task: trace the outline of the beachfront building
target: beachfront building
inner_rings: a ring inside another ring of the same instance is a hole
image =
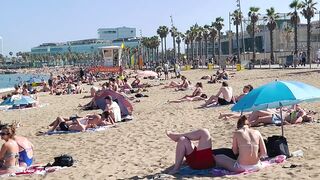
[[[98,39],[88,39],[55,43],[44,43],[32,48],[30,58],[34,66],[40,66],[35,64],[41,64],[45,63],[49,65],[54,65],[77,64],[91,64],[103,59],[102,56],[101,49],[99,48],[106,46],[121,46],[123,45],[127,48],[137,48],[139,45],[140,38],[135,38],[136,32],[135,28],[120,27],[122,28],[102,28],[98,29]]]
[[[286,57],[288,55],[292,54],[294,47],[294,37],[293,28],[290,22],[290,17],[285,16],[277,21],[277,29],[275,29],[273,34],[275,58],[277,59]],[[258,25],[258,29],[255,36],[256,45],[257,59],[269,59],[270,55],[271,48],[270,41],[270,33],[266,25],[266,22],[262,21]],[[237,53],[236,36],[234,32],[230,33],[226,33],[221,36],[221,58],[225,59]],[[248,60],[251,56],[253,49],[253,39],[246,30],[243,33],[243,39],[241,31],[239,34],[239,42],[240,52],[245,52],[244,59]],[[192,52],[195,58],[200,59],[200,52],[202,56],[201,60],[205,58],[206,50],[208,55],[206,59],[211,59],[213,52],[213,46],[209,40],[207,49],[205,49],[204,43],[200,46],[198,42],[193,42],[193,53],[190,44],[188,54],[191,60]],[[315,58],[318,50],[320,49],[320,22],[317,21],[312,22],[311,43],[311,59]],[[307,24],[298,24],[298,47],[299,51],[307,51]],[[219,45],[216,39],[215,48],[216,60],[219,49]],[[245,21],[244,25],[244,29],[250,22]],[[291,31],[286,30],[291,27]],[[202,47],[202,49],[196,49],[200,47]]]
[[[112,41],[122,39],[131,39],[136,37],[136,28],[123,27],[120,27],[116,28],[102,28],[98,29],[98,33],[99,39],[110,41]]]

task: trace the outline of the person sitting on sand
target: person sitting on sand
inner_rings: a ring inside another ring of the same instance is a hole
[[[121,122],[121,111],[119,106],[118,103],[113,101],[111,96],[107,96],[105,97],[106,107],[104,112],[107,112],[109,120],[115,122]]]
[[[185,90],[189,88],[190,84],[186,77],[185,76],[181,76],[181,79],[182,81],[183,82],[179,83],[172,81],[168,84],[170,85],[164,86],[164,90],[166,88],[178,88],[175,90]]]
[[[226,105],[233,104],[233,92],[232,87],[229,86],[227,82],[223,81],[225,82],[222,82],[222,86],[216,95],[211,96],[206,102],[206,103],[202,105],[202,107],[206,107],[210,105],[211,104]],[[223,95],[222,96],[222,97],[219,96]]]
[[[131,85],[128,83],[127,78],[124,78],[123,82],[124,82],[123,86],[122,87],[122,91],[126,93],[129,92],[131,92],[132,88],[133,89]]]
[[[0,133],[1,137],[5,142],[2,146],[0,152],[0,174],[13,173],[18,172],[16,171],[20,170],[19,165],[19,147],[17,143],[14,139],[16,127],[13,125],[9,125],[2,128]]]
[[[141,81],[138,76],[135,76],[135,80],[131,83],[132,88],[140,88],[141,86]]]
[[[215,158],[212,152],[212,145],[210,133],[207,129],[198,129],[200,130],[193,131],[188,133],[180,134],[167,131],[166,133],[168,137],[172,140],[177,143],[176,150],[175,163],[173,169],[168,174],[174,174],[178,173],[182,164],[184,157],[186,158],[186,163],[193,169],[201,170],[202,169],[207,169],[211,168],[215,166]],[[198,146],[194,146],[191,141],[198,141]]]
[[[243,97],[246,95],[253,89],[251,85],[247,85],[243,87],[243,93],[238,96],[234,97],[235,102],[237,102]]]
[[[314,112],[307,113],[305,110],[298,105],[297,105],[292,109],[287,110],[289,111],[282,111],[282,116],[284,125],[293,124],[299,124],[305,122],[311,122],[313,119],[312,114],[313,116]],[[269,111],[271,110],[267,111],[255,111],[250,115],[249,119],[251,126],[257,126],[261,123],[266,124],[281,124],[281,116],[279,112],[275,111]]]
[[[170,103],[178,103],[186,101],[194,101],[205,100],[207,98],[206,94],[203,93],[203,86],[201,82],[197,82],[199,83],[196,83],[196,88],[192,94],[193,95],[187,95],[183,97],[178,100],[168,101]]]
[[[236,160],[229,157],[225,155],[221,154],[215,156],[217,166],[222,167],[228,170],[233,172],[256,171],[261,170],[262,166],[260,159],[267,157],[267,152],[265,144],[262,136],[260,132],[256,130],[250,129],[249,122],[246,116],[242,116],[237,123],[237,130],[233,133],[233,137],[232,150],[235,155],[238,155],[238,158]]]
[[[32,165],[33,161],[33,154],[34,156],[33,150],[34,146],[33,145],[26,137],[20,136],[15,135],[13,139],[16,141],[19,147],[19,166],[22,167],[28,167]]]

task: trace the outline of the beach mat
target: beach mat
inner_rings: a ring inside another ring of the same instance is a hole
[[[41,175],[43,176],[47,174],[48,173],[54,172],[58,170],[66,168],[67,167],[63,167],[57,166],[47,167],[39,165],[33,165],[24,170],[20,172],[13,173],[0,175],[0,178],[9,177],[17,176],[28,175]]]
[[[243,175],[248,174],[256,172],[254,171],[247,171],[239,173],[229,171],[225,169],[221,168],[216,168],[201,170],[195,170],[191,168],[188,166],[184,166],[180,169],[179,174],[179,175],[186,176],[204,176],[215,177],[230,176]],[[282,163],[284,162],[280,162],[278,163],[277,164],[276,159],[280,157],[276,156],[278,157],[271,158],[262,162],[262,167],[265,168],[274,165]]]
[[[40,135],[49,135],[64,134],[79,133],[82,131],[53,131],[51,132],[46,132],[38,134]],[[94,128],[90,128],[83,132],[94,132],[103,131],[108,129],[112,127],[114,127],[117,125],[110,125],[106,126],[101,126]]]

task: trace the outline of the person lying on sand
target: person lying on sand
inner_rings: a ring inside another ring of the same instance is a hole
[[[205,104],[201,105],[201,107],[206,107],[212,104],[217,105],[226,105],[233,104],[233,91],[232,87],[229,86],[227,82],[223,81],[225,82],[222,82],[222,86],[216,95],[211,96],[208,100],[206,100]],[[223,95],[222,96],[222,97],[219,96]]]
[[[282,116],[284,125],[293,124],[299,124],[305,122],[312,122],[314,118],[313,119],[314,112],[308,112],[308,113],[302,108],[298,105],[296,105],[294,109],[290,109],[287,111],[282,111]],[[274,111],[254,111],[249,117],[249,119],[251,126],[257,126],[261,123],[266,124],[281,124],[281,116],[280,112]]]
[[[172,81],[169,83],[169,85],[163,87],[163,89],[170,88],[176,88],[176,90],[186,90],[190,87],[190,83],[185,76],[181,76],[181,79],[182,81],[183,82],[179,83]]]
[[[94,128],[97,126],[103,126],[113,124],[108,122],[99,115],[88,115],[85,117],[73,117],[67,118],[59,117],[49,125],[49,129],[48,132],[51,132],[56,130],[67,131],[84,131],[89,128]]]
[[[177,100],[169,101],[167,102],[172,103],[178,103],[186,101],[194,101],[205,100],[207,98],[206,94],[203,93],[203,86],[201,82],[197,82],[199,83],[196,83],[196,88],[192,94],[193,95],[187,95]]]

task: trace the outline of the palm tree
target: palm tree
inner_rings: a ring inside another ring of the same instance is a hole
[[[259,19],[259,15],[261,15],[257,12],[261,9],[257,7],[250,7],[248,15],[251,21],[250,23],[252,28],[253,44],[253,62],[255,62],[256,58],[256,46],[255,37],[256,23],[257,23]]]
[[[266,9],[267,13],[267,16],[263,18],[268,21],[267,26],[268,29],[270,33],[270,43],[271,51],[269,65],[269,69],[271,66],[271,62],[274,62],[274,54],[273,37],[273,31],[276,29],[277,25],[276,21],[279,17],[278,13],[276,13],[274,8],[272,6],[270,9]]]
[[[239,27],[241,24],[242,18],[242,14],[239,10],[235,10],[232,14],[232,19],[233,23],[236,27],[236,38],[237,52],[237,56],[238,62],[236,63],[240,64],[241,63],[240,54],[239,38]]]
[[[298,39],[297,35],[298,33],[297,27],[299,22],[300,22],[300,18],[297,11],[301,8],[301,2],[300,4],[299,0],[294,0],[290,3],[289,7],[294,10],[288,14],[292,17],[290,19],[291,23],[294,27],[294,43],[295,49],[294,54],[297,55],[298,55],[298,47],[297,43]]]
[[[212,58],[214,62],[215,59],[215,42],[217,34],[217,31],[214,26],[214,24],[213,22],[211,28],[210,26],[209,34],[209,38],[212,44]]]
[[[285,37],[287,45],[287,50],[289,50],[289,44],[291,40],[291,36],[293,32],[292,28],[291,27],[287,25],[284,30],[285,33]]]
[[[208,25],[204,25],[203,33],[203,37],[205,45],[205,49],[204,47],[205,51],[205,58],[207,61],[208,55],[208,47],[207,49],[209,34],[210,26]]]
[[[181,50],[181,46],[180,46],[182,41],[183,35],[181,32],[177,32],[176,41],[176,42],[178,46],[178,59],[180,62]]]
[[[219,45],[218,58],[220,62],[221,52],[221,31],[224,25],[223,23],[224,19],[222,17],[218,17],[215,19],[214,26],[218,32],[218,47]]]
[[[173,40],[173,49],[174,59],[176,59],[176,43],[175,38],[177,35],[177,28],[173,26],[172,27],[170,30],[171,35]]]
[[[199,24],[196,24],[190,27],[190,29],[189,40],[191,44],[191,49],[192,53],[191,56],[192,54],[191,58],[193,62],[194,60],[194,45],[195,45],[194,41],[197,35],[197,31],[199,26],[197,25]]]
[[[311,20],[314,16],[316,11],[317,10],[315,6],[316,6],[317,2],[315,2],[312,0],[304,0],[301,7],[302,9],[301,13],[307,21],[307,61],[309,61],[310,65],[310,70],[311,68],[311,60],[310,56],[311,42]]]
[[[161,56],[162,60],[161,60],[163,63],[164,59],[164,40],[163,40],[165,36],[163,32],[162,26],[159,26],[158,30],[157,28],[157,33],[160,37],[161,41],[161,52],[162,52]]]
[[[197,30],[196,40],[198,45],[197,46],[197,57],[200,57],[197,59],[201,59],[202,57],[202,44],[203,32],[204,28],[200,26],[199,26]]]
[[[190,40],[191,31],[189,30],[187,30],[184,36],[184,42],[187,46],[186,53],[187,59],[187,63],[189,63],[190,55],[188,54],[190,54],[189,50],[189,46],[191,41]]]

